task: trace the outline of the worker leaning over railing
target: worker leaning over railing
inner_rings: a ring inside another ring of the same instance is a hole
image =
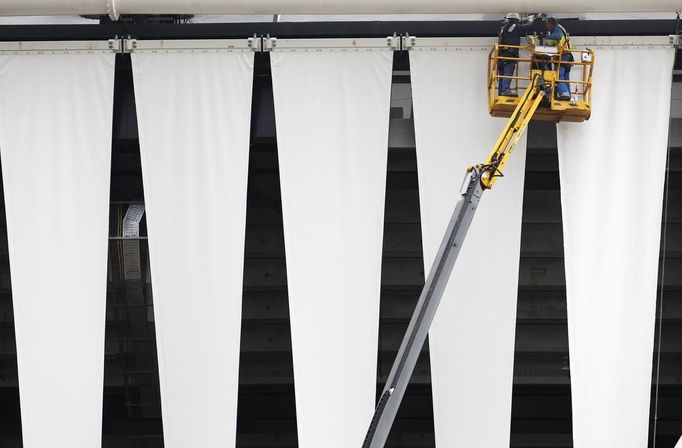
[[[548,46],[555,46],[561,58],[561,62],[574,62],[574,58],[571,52],[570,41],[570,36],[564,27],[558,23],[556,17],[549,17],[546,22],[547,28],[547,32],[544,37],[544,44]],[[556,89],[556,98],[560,100],[570,100],[570,84],[567,82],[558,82]],[[570,77],[571,64],[559,64],[559,81],[568,81]]]
[[[521,20],[520,13],[508,13],[505,18],[504,23],[499,33],[498,40],[500,47],[498,53],[498,58],[519,58],[519,48],[509,48],[520,46],[522,37],[528,34],[533,25],[534,15],[530,15]],[[497,68],[498,76],[506,76],[498,79],[498,96],[518,96],[511,89],[512,76],[514,76],[517,61],[508,59],[498,59]]]

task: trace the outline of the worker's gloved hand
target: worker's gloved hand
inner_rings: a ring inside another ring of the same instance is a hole
[[[533,23],[536,17],[535,14],[530,14],[526,16],[521,20],[524,22],[529,23]]]

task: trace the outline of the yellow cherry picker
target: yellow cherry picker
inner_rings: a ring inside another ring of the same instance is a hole
[[[529,36],[527,46],[513,46],[497,44],[490,50],[488,68],[488,102],[490,114],[495,117],[508,117],[507,123],[488,158],[485,162],[468,168],[462,186],[461,195],[456,205],[396,358],[368,429],[362,448],[384,448],[389,433],[451,273],[481,198],[485,190],[490,189],[503,174],[502,170],[531,120],[582,122],[590,118],[591,110],[592,74],[594,59],[594,51],[587,49],[580,50],[569,48],[544,47],[536,36]],[[555,95],[558,84],[566,81],[573,90],[570,100],[558,100]],[[512,78],[512,95],[499,96],[497,85],[502,78]],[[511,76],[498,75],[498,64],[515,62],[515,73]],[[569,63],[575,74],[570,81],[560,80],[560,67]],[[500,49],[520,49],[519,57],[502,57]],[[573,57],[565,59],[566,52],[570,52]]]

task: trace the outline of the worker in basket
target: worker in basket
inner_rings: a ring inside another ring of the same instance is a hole
[[[533,25],[535,15],[529,15],[522,20],[519,13],[508,13],[505,18],[503,25],[499,32],[498,43],[501,46],[498,51],[498,58],[519,58],[519,49],[506,47],[507,46],[520,46],[521,38],[528,34]],[[497,68],[498,76],[506,76],[498,79],[498,96],[517,96],[517,94],[511,90],[511,85],[512,79],[507,77],[513,77],[516,70],[517,61],[509,59],[498,59]]]
[[[568,33],[564,27],[558,23],[556,17],[549,17],[546,22],[547,30],[544,40],[544,44],[548,46],[555,46],[562,62],[574,62],[574,58],[571,52],[570,37]],[[571,100],[569,82],[558,82],[556,88],[556,98],[559,100]],[[563,64],[559,64],[559,81],[568,81],[570,77],[571,64]]]

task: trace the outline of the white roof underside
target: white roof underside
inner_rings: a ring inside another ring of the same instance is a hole
[[[342,21],[457,21],[500,20],[504,14],[398,14],[376,15],[365,14],[343,15],[196,15],[190,22],[197,23],[226,23],[249,22],[309,22]],[[7,17],[0,17],[0,25],[66,24],[98,24],[97,20],[88,19],[78,16],[11,16]],[[578,18],[582,20],[627,20],[638,19],[642,20],[675,19],[675,13],[586,13],[582,14],[555,14],[560,18]]]

